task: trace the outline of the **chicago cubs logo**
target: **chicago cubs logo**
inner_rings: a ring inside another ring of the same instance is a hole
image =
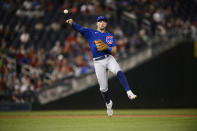
[[[112,36],[108,36],[106,37],[106,41],[108,44],[112,44],[113,42],[113,37]]]

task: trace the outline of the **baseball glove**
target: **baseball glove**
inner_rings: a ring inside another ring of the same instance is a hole
[[[95,40],[94,43],[96,44],[98,52],[99,51],[103,51],[108,49],[108,45],[101,40]]]

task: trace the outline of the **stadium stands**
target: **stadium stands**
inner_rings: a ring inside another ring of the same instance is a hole
[[[148,42],[156,36],[160,38],[164,37],[170,32],[182,32],[184,37],[191,39],[197,40],[197,19],[196,15],[197,9],[195,7],[196,3],[189,3],[182,0],[178,1],[164,0],[166,1],[158,0],[131,0],[133,1],[125,0],[116,1],[110,0],[104,0],[104,2],[97,0],[93,1],[85,0],[60,0],[56,1],[46,0],[20,0],[16,1],[6,0],[0,0],[0,38],[1,42],[0,49],[0,68],[1,72],[0,79],[0,102],[16,102],[20,103],[27,102],[33,102],[34,97],[33,93],[41,88],[45,88],[49,85],[53,84],[56,80],[69,76],[76,77],[84,75],[94,71],[91,58],[92,58],[87,42],[83,39],[81,35],[72,31],[71,27],[65,24],[65,16],[62,12],[66,8],[72,9],[73,13],[70,17],[73,17],[77,23],[94,29],[97,16],[102,15],[106,15],[109,19],[109,31],[115,34],[118,51],[117,57],[126,57],[130,54],[137,52],[146,47]]]

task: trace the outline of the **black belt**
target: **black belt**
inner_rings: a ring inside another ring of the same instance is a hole
[[[95,61],[101,60],[106,58],[110,56],[109,54],[106,55],[94,58],[92,59]]]

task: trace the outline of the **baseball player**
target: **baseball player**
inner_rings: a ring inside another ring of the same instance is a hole
[[[102,96],[103,96],[106,103],[107,112],[108,116],[112,116],[113,115],[112,104],[113,104],[111,99],[110,98],[110,94],[108,90],[108,78],[107,74],[108,74],[107,70],[109,70],[113,73],[116,74],[121,84],[124,88],[128,96],[131,100],[135,99],[137,96],[132,92],[130,88],[127,80],[119,65],[113,56],[115,53],[116,55],[117,50],[114,37],[113,35],[107,32],[106,31],[107,23],[108,19],[104,16],[99,16],[97,19],[97,28],[96,30],[82,27],[75,22],[71,19],[66,20],[66,23],[69,23],[74,29],[82,34],[88,42],[90,48],[93,56],[93,60],[96,74]]]

